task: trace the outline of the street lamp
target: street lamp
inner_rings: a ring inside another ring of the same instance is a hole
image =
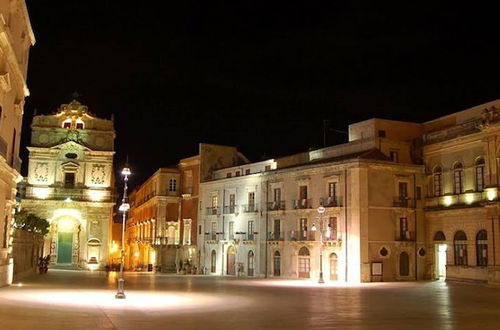
[[[122,203],[119,208],[119,211],[123,212],[122,223],[122,236],[121,251],[120,274],[118,281],[118,287],[117,292],[115,296],[116,299],[125,299],[124,286],[123,267],[124,269],[124,257],[125,253],[124,246],[125,227],[126,217],[127,211],[131,208],[128,202],[127,193],[127,188],[128,177],[131,173],[130,169],[127,165],[122,169],[121,173],[124,177],[124,190],[123,194]]]
[[[323,282],[324,284],[323,274],[322,263],[323,263],[322,259],[323,255],[323,221],[322,216],[326,210],[321,204],[317,209],[318,215],[319,213],[319,217],[320,229],[319,227],[320,235],[320,270],[318,283],[322,284]],[[311,229],[315,232],[317,230],[316,225],[315,227],[314,223]]]

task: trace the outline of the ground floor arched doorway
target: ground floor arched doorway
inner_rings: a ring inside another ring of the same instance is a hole
[[[281,258],[279,250],[274,252],[273,261],[273,275],[276,276],[281,276]]]
[[[310,254],[309,250],[305,247],[303,247],[299,250],[298,261],[298,274],[299,278],[310,278]]]
[[[235,264],[235,248],[232,246],[228,248],[227,253],[227,275],[236,275]]]
[[[55,246],[50,253],[55,256],[54,262],[61,265],[68,265],[78,263],[78,260],[74,260],[73,255],[78,256],[78,251],[79,241],[78,243],[79,222],[75,219],[71,217],[62,217],[51,223],[52,238],[52,242],[55,242]]]

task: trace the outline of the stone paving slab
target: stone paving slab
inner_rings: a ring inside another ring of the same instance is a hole
[[[341,283],[320,285],[314,281],[224,278],[204,276],[171,276],[148,274],[127,273],[125,285],[126,299],[117,301],[114,297],[116,289],[116,274],[100,272],[50,270],[48,274],[27,279],[10,287],[0,288],[0,329],[241,329],[420,329],[500,329],[500,289],[477,285],[436,282],[375,283],[351,285]]]

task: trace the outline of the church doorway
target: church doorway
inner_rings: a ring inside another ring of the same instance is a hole
[[[58,242],[57,259],[57,263],[60,264],[71,264],[72,262],[72,254],[73,236],[73,232],[59,232],[58,235]]]

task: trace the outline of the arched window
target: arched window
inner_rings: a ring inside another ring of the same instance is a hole
[[[454,185],[454,194],[459,194],[463,193],[464,179],[464,173],[463,166],[461,163],[457,162],[454,166],[454,181],[453,179]]]
[[[487,266],[488,264],[488,249],[487,234],[486,230],[481,230],[477,233],[476,238],[476,246],[477,266]]]
[[[435,233],[434,237],[434,241],[445,241],[446,239],[446,238],[443,232],[441,231],[439,231]]]
[[[454,240],[454,249],[455,261],[455,265],[467,265],[467,239],[466,235],[463,231],[459,231],[455,233]]]
[[[409,256],[407,252],[402,252],[400,255],[400,276],[409,276]]]
[[[64,120],[62,124],[62,128],[70,129],[71,127],[71,123],[72,125],[71,119],[67,119],[65,120]]]
[[[177,183],[176,179],[170,179],[169,182],[169,192],[175,192],[177,187]]]
[[[76,129],[84,129],[84,123],[81,119],[77,119],[76,122]]]
[[[254,253],[253,251],[249,251],[248,256],[248,263],[247,267],[248,271],[248,276],[254,276]]]
[[[298,264],[298,272],[299,278],[310,278],[310,255],[309,251],[306,247],[302,247],[299,251]]]
[[[216,251],[214,250],[212,250],[211,255],[211,270],[210,268],[211,273],[215,273],[216,271]]]
[[[434,196],[441,196],[442,194],[442,180],[441,176],[442,174],[442,170],[440,166],[436,166],[433,172],[433,190]]]
[[[484,167],[485,163],[484,158],[480,157],[481,158],[476,159],[475,166],[475,171],[476,187],[476,191],[483,191],[484,189]]]

